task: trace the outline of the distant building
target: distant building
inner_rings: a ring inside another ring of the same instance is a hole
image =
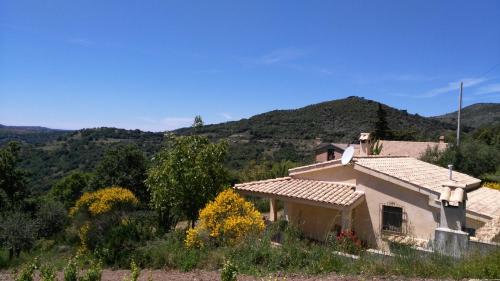
[[[380,140],[379,143],[382,147],[380,156],[407,156],[419,159],[429,147],[430,149],[437,148],[439,152],[445,150],[449,144],[444,142],[444,136],[441,136],[438,142],[426,142],[406,141],[402,141]],[[370,134],[366,133],[363,133],[363,140],[359,140],[361,144],[363,141],[366,146],[361,151],[360,144],[330,143],[322,143],[317,146],[315,150],[315,158],[316,162],[321,162],[339,159],[344,151],[348,146],[352,146],[355,148],[356,156],[363,156],[370,155],[369,146],[373,140],[371,138]]]

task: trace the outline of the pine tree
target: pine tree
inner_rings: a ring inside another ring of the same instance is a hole
[[[373,135],[374,139],[378,139],[387,140],[391,139],[393,135],[388,125],[388,123],[386,119],[387,115],[387,112],[385,111],[380,103],[378,103],[377,116],[377,120],[375,123],[375,129]]]

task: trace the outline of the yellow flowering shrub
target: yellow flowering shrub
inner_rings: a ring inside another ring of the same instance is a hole
[[[70,215],[74,216],[77,212],[82,211],[88,212],[90,215],[95,216],[106,213],[117,207],[122,206],[135,206],[138,204],[138,200],[133,193],[129,190],[124,188],[116,187],[111,187],[109,188],[101,189],[94,192],[88,192],[83,194],[77,201],[74,207],[70,209]]]
[[[231,189],[227,189],[219,194],[213,201],[209,203],[200,211],[199,222],[195,228],[188,230],[185,242],[188,247],[202,247],[210,238],[220,243],[231,244],[238,243],[248,235],[255,235],[261,233],[264,229],[264,223],[261,215],[255,208],[252,203],[248,202]]]
[[[483,187],[485,187],[493,189],[500,190],[500,183],[494,182],[487,182],[483,184]]]
[[[122,216],[126,215],[122,211],[131,209],[138,205],[139,201],[131,191],[127,189],[118,187],[112,187],[90,192],[84,193],[70,210],[70,216],[74,218],[74,222],[78,227],[78,235],[81,242],[82,249],[93,248],[97,242],[104,234],[109,227],[114,225],[118,222],[125,224],[128,222],[127,218]]]

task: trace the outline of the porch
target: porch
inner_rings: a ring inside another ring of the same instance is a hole
[[[289,177],[270,180],[260,181],[238,184],[234,187],[240,194],[260,197],[269,199],[270,208],[269,221],[276,221],[278,218],[278,201],[284,202],[284,213],[285,219],[294,224],[302,230],[305,235],[316,240],[323,240],[329,232],[337,232],[351,230],[353,221],[353,212],[357,206],[365,200],[364,193],[356,190],[356,186],[351,184],[344,183],[297,179]]]

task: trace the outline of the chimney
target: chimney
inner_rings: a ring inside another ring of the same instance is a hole
[[[444,136],[440,136],[439,139],[439,143],[442,144],[445,142],[445,137]]]
[[[360,144],[359,148],[360,148],[359,156],[366,156],[371,155],[371,134],[369,133],[361,133],[359,138]]]
[[[449,180],[442,185],[442,191],[438,200],[441,201],[441,214],[440,227],[455,230],[462,231],[466,226],[466,205],[467,195],[465,189],[465,185],[459,183],[453,180],[453,165],[448,165],[449,171]]]

